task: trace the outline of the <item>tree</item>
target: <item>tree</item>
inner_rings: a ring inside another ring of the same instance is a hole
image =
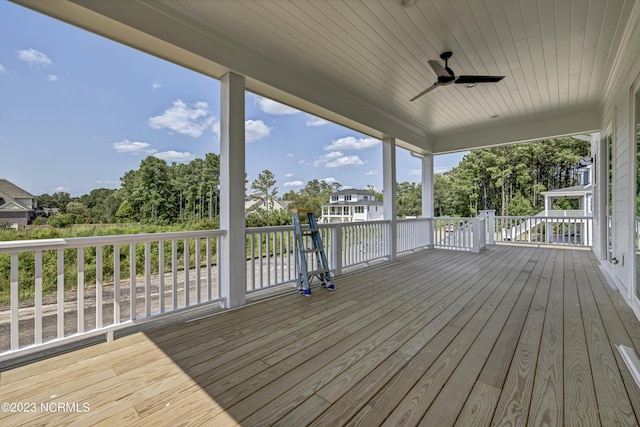
[[[78,224],[87,223],[89,219],[88,214],[88,210],[86,206],[82,202],[76,201],[72,201],[67,204],[66,209],[67,214],[73,218],[73,223]]]
[[[420,184],[406,182],[396,183],[396,215],[400,217],[414,216],[415,217],[420,216],[422,212],[422,185]]]
[[[176,220],[177,214],[176,191],[174,190],[169,167],[165,161],[153,156],[142,159],[139,170],[127,172],[121,179],[124,199],[128,201],[134,211],[141,221],[152,223],[170,223]]]
[[[87,210],[86,215],[88,222],[95,223],[106,223],[115,221],[115,213],[121,202],[118,189],[97,188],[99,189],[90,190],[91,192],[73,200],[81,203],[86,206]]]
[[[453,193],[447,190],[451,187],[451,180],[448,173],[443,174],[434,174],[434,216],[455,216],[455,211],[453,201]]]
[[[251,183],[251,188],[261,193],[263,193],[255,197],[264,197],[264,206],[267,211],[271,211],[272,207],[270,201],[269,194],[271,191],[271,197],[275,196],[277,189],[272,187],[274,187],[276,183],[276,180],[272,172],[268,170],[263,170],[258,176],[258,178]]]
[[[64,213],[60,213],[52,216],[47,220],[47,224],[57,228],[61,228],[65,227],[74,223],[74,219],[72,215]]]
[[[314,211],[316,217],[320,217],[321,213],[321,208],[323,204],[329,203],[331,193],[340,188],[340,184],[336,182],[331,184],[317,179],[313,179],[307,183],[305,187],[302,188],[290,205],[291,208],[310,209]]]
[[[55,208],[59,209],[63,211],[71,200],[70,194],[66,192],[57,192],[52,195],[46,194],[37,197],[37,203],[40,208],[48,208],[52,209]]]
[[[134,211],[131,205],[128,200],[123,200],[120,205],[115,215],[119,223],[123,223],[132,222],[136,220]]]
[[[526,197],[521,194],[517,194],[510,199],[507,208],[507,216],[529,216],[533,214],[533,209],[530,201]]]

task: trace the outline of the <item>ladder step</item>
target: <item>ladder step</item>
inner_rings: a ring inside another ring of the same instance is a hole
[[[311,248],[309,249],[304,249],[303,252],[306,253],[320,252],[324,250],[321,248]]]
[[[314,275],[323,273],[327,273],[330,271],[327,269],[317,269],[319,270],[314,270],[308,271],[308,275]]]

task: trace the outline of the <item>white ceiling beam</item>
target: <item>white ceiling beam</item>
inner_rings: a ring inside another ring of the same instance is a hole
[[[440,154],[516,143],[527,142],[557,137],[568,136],[580,133],[590,133],[598,130],[601,122],[601,115],[597,109],[583,112],[556,115],[545,117],[531,117],[521,121],[504,125],[496,123],[492,128],[479,129],[441,137],[435,140],[433,144],[434,154]]]

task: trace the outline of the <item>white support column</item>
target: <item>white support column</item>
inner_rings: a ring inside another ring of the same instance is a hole
[[[397,234],[396,211],[396,149],[395,138],[386,136],[383,139],[383,203],[384,219],[390,221],[388,240],[389,260],[395,259],[397,251]]]
[[[434,218],[434,169],[433,154],[424,154],[421,159],[422,163],[422,218]],[[428,239],[428,247],[433,249],[433,220],[429,224],[429,229],[427,233]]]
[[[222,253],[220,269],[220,282],[223,301],[225,308],[237,307],[245,304],[246,298],[246,257],[244,204],[245,192],[245,82],[244,77],[231,73],[222,76],[221,83],[220,155],[220,228],[228,233],[222,239]]]
[[[433,218],[434,214],[434,169],[433,154],[425,154],[422,158],[422,218]]]

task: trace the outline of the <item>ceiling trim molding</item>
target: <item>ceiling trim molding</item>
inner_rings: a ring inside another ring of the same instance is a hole
[[[573,135],[580,133],[590,133],[598,130],[601,122],[601,116],[599,110],[590,110],[585,112],[534,118],[505,125],[496,126],[483,130],[475,130],[439,138],[433,143],[434,154],[440,154],[511,144]]]

